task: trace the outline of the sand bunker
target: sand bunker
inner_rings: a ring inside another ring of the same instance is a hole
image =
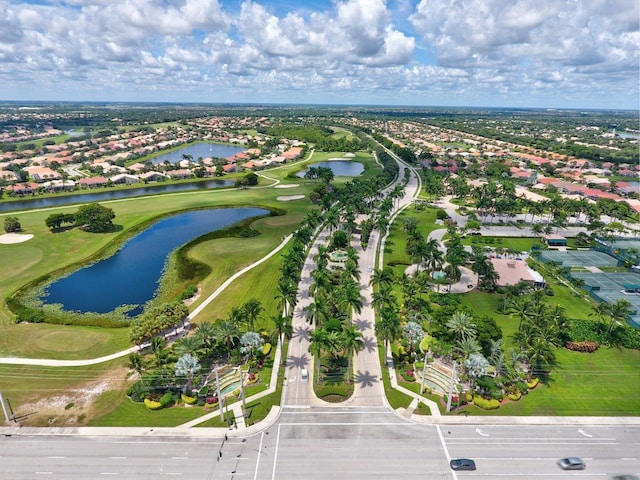
[[[288,188],[292,188],[299,187],[299,184],[280,184],[278,185],[277,185],[273,188],[284,188],[282,189]]]
[[[21,243],[31,239],[35,235],[29,234],[5,233],[7,234],[0,235],[0,244],[10,244]]]
[[[277,197],[277,200],[280,201],[289,201],[303,199],[304,197],[304,195],[293,195],[291,196],[281,196]]]

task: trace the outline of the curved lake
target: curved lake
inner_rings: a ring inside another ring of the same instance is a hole
[[[42,298],[43,302],[62,304],[64,309],[71,311],[107,313],[122,305],[138,305],[128,314],[134,316],[141,313],[143,305],[152,298],[156,292],[165,263],[170,253],[178,247],[204,234],[227,227],[247,218],[269,214],[268,210],[257,208],[226,208],[192,211],[164,218],[131,239],[114,255],[73,273],[69,276],[58,280],[47,287]]]
[[[34,209],[61,206],[70,204],[102,201],[171,192],[202,190],[217,188],[230,187],[234,185],[236,181],[230,180],[210,180],[206,181],[166,184],[157,184],[137,188],[125,189],[111,190],[107,188],[90,193],[42,198],[36,197],[26,197],[22,200],[7,202],[0,202],[0,212]]]
[[[193,161],[197,161],[199,157],[206,158],[214,157],[219,158],[227,158],[246,150],[246,148],[237,146],[208,143],[195,143],[161,155],[150,159],[155,165],[167,161],[170,163],[175,163],[183,160],[183,155],[191,155]]]
[[[359,176],[364,170],[364,164],[355,161],[345,160],[332,160],[330,161],[320,162],[308,165],[307,169],[297,174],[298,177],[303,177],[309,168],[313,167],[317,168],[321,167],[326,168],[330,168],[333,172],[335,176],[353,176],[351,177]]]

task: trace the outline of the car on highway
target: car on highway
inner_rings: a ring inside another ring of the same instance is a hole
[[[476,465],[474,460],[470,459],[463,458],[461,459],[452,459],[450,462],[450,466],[452,470],[459,471],[476,471]]]
[[[560,459],[557,463],[563,470],[585,470],[586,466],[585,462],[580,458],[576,457],[569,457]]]
[[[631,475],[617,475],[613,477],[612,476],[612,480],[639,480],[637,476]]]

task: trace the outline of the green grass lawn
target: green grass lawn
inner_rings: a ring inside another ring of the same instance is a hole
[[[640,351],[602,347],[594,353],[579,353],[561,349],[557,349],[558,366],[554,369],[548,385],[540,385],[517,402],[506,402],[498,410],[486,411],[474,406],[465,407],[469,413],[475,415],[533,415],[558,416],[640,416],[640,396],[638,396],[638,385],[640,385]]]
[[[543,247],[538,238],[516,237],[496,237],[474,236],[468,236],[462,240],[464,245],[469,245],[481,247],[488,246],[498,250],[502,248],[515,251],[516,252],[529,252],[534,244]]]
[[[287,210],[287,216],[262,218],[254,224],[262,235],[240,241],[233,239],[245,249],[237,252],[234,272],[248,264],[246,252],[253,250],[252,261],[265,254],[280,243],[282,237],[294,230],[309,208],[308,200],[285,202],[276,200],[285,190],[267,188],[263,189],[193,192],[123,200],[103,203],[113,209],[116,214],[115,223],[123,226],[124,232],[139,225],[144,225],[170,212],[177,212],[197,208],[239,205],[255,205]],[[35,234],[34,238],[22,244],[0,245],[0,255],[3,259],[3,275],[0,279],[0,297],[5,298],[27,283],[60,268],[71,268],[89,260],[101,249],[118,244],[126,237],[124,233],[93,234],[74,229],[58,233],[51,233],[44,224],[44,219],[54,211],[67,211],[77,207],[62,207],[54,209],[21,213],[19,218],[26,233]],[[63,326],[36,327],[12,324],[12,317],[5,307],[0,309],[0,328],[2,332],[0,344],[0,355],[27,356],[37,351],[38,356],[56,358],[61,349],[54,343],[49,350],[37,337],[41,335],[49,335],[57,329],[65,330],[64,336],[68,334]],[[93,330],[75,329],[74,346],[70,350],[80,352],[91,350],[95,342],[99,345],[109,344],[121,346],[125,335],[121,328],[110,333],[108,328],[99,336],[112,335],[113,339],[97,338]],[[228,275],[228,271],[213,271],[211,282],[220,284],[225,278],[218,275]],[[28,329],[30,342],[16,341]],[[78,358],[81,354],[65,353],[63,358]],[[295,190],[306,192],[309,188],[302,185]],[[269,276],[277,275],[274,270]]]

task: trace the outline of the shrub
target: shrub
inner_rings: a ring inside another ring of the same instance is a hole
[[[138,381],[127,389],[126,394],[133,402],[138,403],[143,401],[146,393],[146,389],[142,381]]]
[[[154,401],[148,398],[144,398],[144,403],[147,409],[152,410],[158,410],[163,408],[162,404],[159,402]]]
[[[182,300],[186,300],[193,297],[197,292],[197,286],[193,285],[190,285],[181,293],[180,298]]]
[[[415,378],[413,372],[414,371],[408,371],[400,370],[400,374],[404,380],[404,381],[409,382],[415,382]]]
[[[487,410],[491,410],[496,409],[500,407],[500,402],[495,399],[486,399],[477,395],[473,397],[473,403],[480,408]]]
[[[263,346],[262,350],[262,354],[265,356],[269,355],[271,351],[272,347],[273,346],[269,343],[265,343]]]
[[[590,341],[587,340],[583,341],[578,341],[580,342],[572,341],[568,341],[565,346],[568,349],[573,351],[591,353],[596,351],[599,347],[599,343],[595,341]]]
[[[538,385],[539,381],[539,379],[537,378],[532,378],[531,380],[527,382],[527,385],[528,389],[533,389]]]
[[[518,401],[522,396],[522,395],[518,390],[517,393],[513,393],[508,395],[507,398],[513,401]]]
[[[188,396],[183,393],[182,395],[181,393],[181,399],[185,404],[190,405],[191,405],[197,402],[197,397],[192,397]]]
[[[528,392],[529,388],[527,383],[523,381],[519,381],[514,384],[522,395],[526,395]]]
[[[172,393],[171,392],[167,392],[160,398],[159,402],[163,408],[171,406],[175,403],[175,399]]]

